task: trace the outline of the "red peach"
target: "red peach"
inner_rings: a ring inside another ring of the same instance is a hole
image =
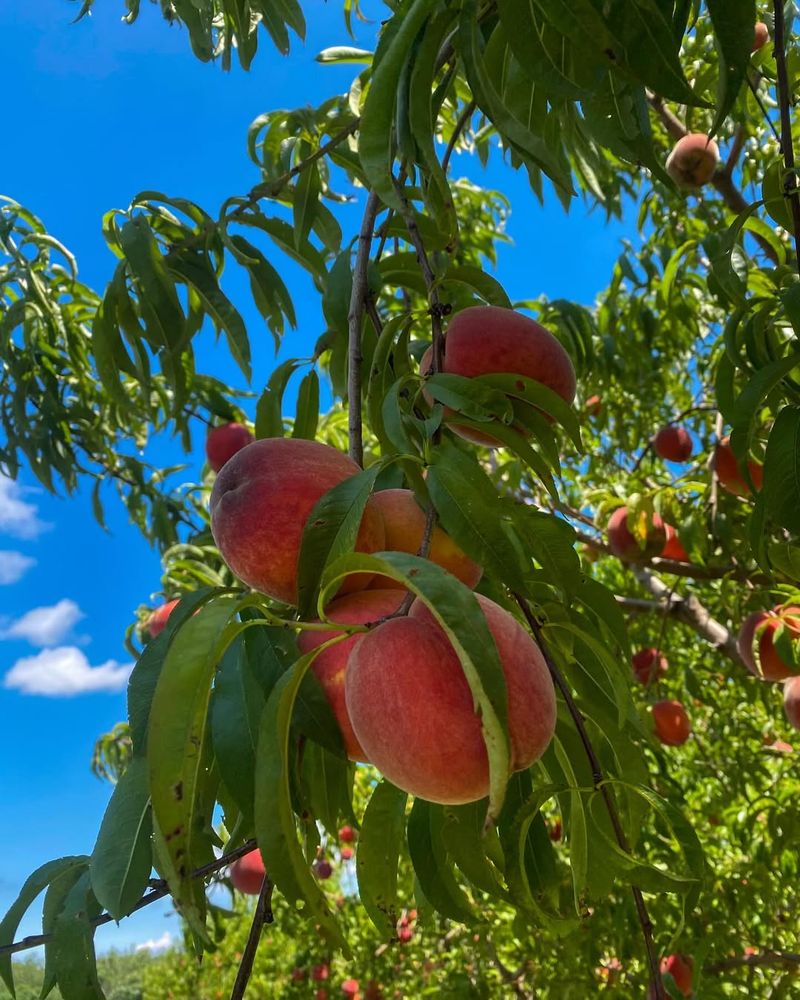
[[[218,472],[231,457],[254,440],[253,436],[247,428],[239,423],[231,423],[212,428],[207,437],[205,446],[208,463],[214,472]]]
[[[784,707],[787,720],[795,729],[800,729],[800,675],[791,677],[784,682]]]
[[[407,943],[411,941],[414,936],[414,932],[411,928],[407,927],[401,927],[398,932],[398,938],[401,943]]]
[[[782,660],[774,645],[776,631],[782,626],[787,629],[792,640],[800,639],[800,607],[794,606],[783,607],[778,605],[771,611],[758,611],[751,614],[742,625],[737,642],[738,651],[749,670],[757,676],[769,681],[780,681],[792,676],[795,670]],[[758,643],[757,652],[753,652],[756,639]]]
[[[219,473],[213,487],[210,503],[212,532],[223,559],[236,575],[250,586],[288,605],[297,603],[297,566],[303,529],[315,504],[327,491],[361,470],[349,457],[326,445],[304,439],[270,438],[253,442],[233,456]],[[360,552],[372,552],[384,548],[384,530],[380,513],[370,500],[364,511],[356,547]],[[357,579],[350,577],[343,588],[344,592],[363,589],[371,577],[363,574]]]
[[[340,841],[347,843],[352,843],[356,838],[355,830],[350,825],[346,825],[338,830],[338,837]]]
[[[492,374],[517,374],[524,387],[524,376],[545,385],[571,405],[575,395],[576,379],[572,361],[563,346],[548,330],[532,319],[518,312],[494,306],[471,306],[457,313],[450,323],[446,332],[444,348],[443,372],[468,377]],[[446,421],[458,435],[475,443],[494,447],[500,443],[489,434],[459,425],[456,416],[451,414]],[[420,371],[425,375],[430,367],[430,352],[426,352],[420,363]]]
[[[663,460],[679,463],[684,462],[691,456],[693,449],[692,439],[686,429],[680,426],[670,425],[660,428],[653,441],[654,453]]]
[[[562,837],[562,824],[560,819],[555,819],[549,828],[548,832],[550,840],[554,842],[559,842]]]
[[[690,558],[678,536],[676,529],[671,525],[665,522],[664,527],[666,535],[666,542],[661,552],[661,558],[668,559],[677,562],[689,562]]]
[[[357,980],[353,979],[347,979],[343,981],[341,988],[342,992],[347,996],[356,996],[359,991],[359,984]]]
[[[712,179],[719,161],[719,149],[717,143],[702,133],[690,133],[678,140],[667,158],[666,165],[667,172],[680,188],[687,189],[699,188]]]
[[[343,861],[348,861],[353,858],[354,853],[353,849],[347,846],[343,846],[340,851],[340,854]]]
[[[770,41],[770,33],[767,25],[763,22],[758,21],[755,25],[753,42],[751,51],[754,52],[759,51],[762,47]]]
[[[623,506],[615,510],[608,521],[607,530],[608,544],[610,549],[619,559],[632,561],[649,558],[658,554],[662,551],[666,541],[666,532],[661,518],[655,511],[651,516],[641,511],[638,516],[638,526],[642,529],[643,541],[640,541],[641,534],[633,534],[629,525],[630,515],[627,507]]]
[[[721,486],[734,495],[743,497],[751,494],[751,487],[744,477],[729,442],[729,437],[725,437],[716,444],[711,463],[711,469],[716,475]],[[748,462],[748,471],[757,492],[761,490],[763,483],[763,466],[750,458]]]
[[[312,669],[320,682],[341,729],[345,749],[350,759],[363,762],[369,761],[353,730],[345,701],[345,676],[350,653],[364,635],[358,633],[345,639],[319,654],[312,664]],[[406,591],[397,589],[368,590],[338,598],[327,607],[326,616],[334,622],[342,624],[366,624],[377,621],[396,611],[406,596]],[[298,644],[300,652],[305,654],[338,634],[336,628],[329,631],[305,631],[300,634]]]
[[[690,996],[692,992],[692,959],[681,955],[670,955],[661,960],[661,970],[662,974],[669,973],[672,977],[678,990],[685,996]]]
[[[157,607],[148,618],[144,626],[148,639],[152,640],[163,631],[172,612],[179,603],[179,598],[168,602]]]
[[[655,648],[644,648],[637,651],[632,658],[633,673],[641,684],[646,685],[651,679],[655,679],[666,674],[668,669],[668,659]]]
[[[375,493],[371,499],[380,512],[384,520],[386,550],[416,554],[422,542],[426,523],[426,514],[417,502],[413,491],[405,489],[387,489]],[[476,586],[482,574],[482,568],[471,560],[440,526],[434,526],[428,558],[445,569],[472,589]],[[369,588],[377,588],[398,585],[378,575],[373,578]]]
[[[681,703],[673,700],[666,700],[655,703],[652,707],[655,734],[662,743],[668,746],[679,746],[684,744],[688,739],[691,729],[690,721]]]
[[[257,848],[246,854],[241,858],[231,864],[229,871],[229,877],[235,889],[245,894],[256,895],[260,893],[266,872],[261,855]]]
[[[584,412],[589,417],[598,417],[602,411],[602,401],[600,396],[596,395],[592,395],[584,402]]]
[[[443,630],[423,603],[415,600],[407,618],[390,619],[357,642],[347,664],[345,684],[347,709],[355,732],[371,762],[396,786],[432,802],[455,804],[479,800],[489,793],[488,758],[472,695],[456,653]],[[513,616],[483,595],[476,595],[498,650],[508,689],[508,710],[512,770],[524,769],[540,757],[552,739],[555,722],[555,696],[547,666],[535,641]]]

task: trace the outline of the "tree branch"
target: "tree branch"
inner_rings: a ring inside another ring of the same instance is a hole
[[[193,871],[190,878],[200,878],[215,872],[237,860],[257,847],[256,841],[251,839],[238,848]],[[30,935],[18,941],[8,944],[0,945],[0,955],[12,954],[42,946],[53,940],[54,934]],[[170,891],[165,880],[151,880],[151,891],[142,896],[130,910],[129,915],[168,895]],[[109,913],[105,913],[91,921],[91,927],[96,928],[115,920]]]
[[[251,974],[262,931],[265,924],[271,924],[274,918],[271,907],[273,884],[269,877],[265,876],[256,905],[248,939],[238,967],[237,974],[231,994],[230,1000],[243,1000]]]
[[[361,403],[362,380],[361,323],[368,291],[368,267],[375,222],[381,203],[377,195],[372,191],[368,197],[358,241],[358,249],[353,275],[351,296],[348,317],[348,413],[349,453],[352,460],[363,467],[363,437]]]
[[[746,955],[733,957],[708,964],[703,967],[704,973],[712,975],[738,968],[748,968],[782,966],[788,968],[795,968],[800,965],[800,954],[790,952],[769,950],[757,955]]]
[[[659,604],[670,614],[687,625],[734,663],[746,669],[738,650],[736,639],[727,628],[714,619],[693,593],[683,598],[672,594],[669,587],[646,567],[632,564],[630,568],[638,580],[659,600]]]
[[[554,683],[564,698],[568,710],[576,728],[591,768],[593,784],[602,797],[618,844],[623,851],[630,854],[630,847],[622,826],[610,786],[605,781],[600,761],[592,744],[581,713],[576,704],[566,680],[552,658],[545,642],[540,624],[533,613],[527,601],[520,595],[515,593],[514,597],[524,615],[541,651]],[[631,886],[632,892],[645,946],[650,972],[650,983],[655,1000],[666,1000],[653,939],[653,928],[641,890],[635,886]]]
[[[784,13],[783,0],[774,0],[774,53],[777,71],[777,87],[781,125],[781,148],[787,173],[784,186],[784,194],[788,201],[792,219],[797,267],[800,268],[800,201],[797,196],[798,190],[792,134],[791,110],[792,98],[788,76],[786,58]]]
[[[710,182],[721,195],[727,206],[738,215],[750,207],[739,189],[724,169],[715,173]],[[659,116],[666,129],[673,138],[679,139],[687,135],[688,131],[680,120],[665,104],[663,98],[658,95],[648,92],[648,101]],[[765,255],[777,266],[779,262],[777,253],[770,243],[757,233],[752,233]]]

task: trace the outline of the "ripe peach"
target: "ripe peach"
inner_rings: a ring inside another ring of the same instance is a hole
[[[664,527],[666,535],[666,541],[660,557],[678,562],[689,562],[690,558],[678,536],[676,529],[671,524],[665,523]]]
[[[445,336],[443,372],[468,377],[490,374],[512,373],[520,376],[520,388],[524,387],[524,377],[542,383],[571,404],[575,396],[576,378],[572,361],[560,342],[543,326],[523,314],[495,306],[471,306],[457,313],[450,323]],[[474,443],[493,447],[501,443],[489,434],[459,425],[456,415],[447,417],[447,424],[460,436]],[[430,350],[421,359],[420,370],[425,375],[430,367]]]
[[[784,683],[784,707],[787,720],[795,729],[800,729],[800,675],[796,675],[787,679]]]
[[[679,188],[686,189],[698,188],[710,181],[719,162],[719,149],[717,143],[702,133],[690,133],[678,140],[667,158],[666,165],[667,172]]]
[[[325,963],[314,966],[312,969],[311,977],[313,981],[319,982],[328,980],[330,972],[329,966]]]
[[[257,848],[246,854],[241,858],[231,864],[229,871],[229,876],[234,888],[243,893],[251,895],[259,895],[266,872],[261,855]]]
[[[326,880],[330,878],[333,872],[333,868],[329,861],[322,859],[315,862],[313,866],[317,876],[320,880]]]
[[[345,843],[351,843],[355,841],[356,837],[356,832],[350,825],[346,825],[338,830],[338,836],[339,840]]]
[[[357,633],[324,651],[313,661],[312,668],[323,688],[341,729],[345,749],[350,759],[363,762],[369,761],[353,730],[345,701],[345,676],[350,653],[364,635]],[[327,607],[326,614],[332,621],[343,625],[375,622],[397,610],[406,596],[406,591],[398,589],[366,590],[338,598]],[[329,631],[303,631],[298,638],[298,646],[301,653],[305,654],[336,635],[338,631],[333,628]]]
[[[157,607],[148,618],[143,628],[146,633],[148,641],[153,639],[163,631],[172,612],[179,603],[179,598],[165,603]]]
[[[357,995],[359,991],[359,984],[357,980],[353,979],[347,979],[343,981],[341,988],[342,993],[348,996],[353,997]]]
[[[416,499],[413,491],[405,489],[388,489],[374,493],[372,500],[382,515],[385,529],[385,550],[417,554],[423,538],[426,516]],[[472,589],[476,586],[482,574],[482,568],[467,557],[460,548],[438,524],[434,529],[428,556],[431,561],[441,566]],[[370,588],[395,587],[396,583],[378,575],[370,583]]]
[[[555,819],[548,829],[548,834],[551,841],[558,842],[562,839],[562,823],[560,819]]]
[[[751,494],[752,490],[742,473],[729,442],[729,437],[725,437],[719,441],[715,447],[714,454],[712,458],[711,467],[715,473],[721,486],[734,495],[739,496],[747,496]],[[756,491],[760,491],[763,483],[763,466],[750,458],[748,462],[748,470]]]
[[[652,675],[653,680],[666,674],[668,669],[668,659],[655,648],[644,648],[637,651],[632,658],[633,673],[641,684],[646,685],[650,680]]]
[[[627,507],[623,506],[614,511],[609,520],[607,527],[608,546],[619,559],[632,561],[649,558],[658,554],[662,551],[666,541],[666,534],[663,522],[660,516],[654,512],[648,521],[648,515],[642,511],[638,516],[640,528],[646,529],[642,532],[645,536],[643,541],[632,532],[629,525],[629,513]]]
[[[235,574],[250,586],[288,604],[297,602],[297,565],[303,528],[314,506],[323,494],[360,470],[349,457],[326,445],[304,439],[270,438],[255,441],[235,454],[221,470],[213,486],[210,503],[212,532],[223,559]],[[380,513],[370,499],[364,512],[356,547],[360,552],[372,552],[384,548],[384,530]],[[346,581],[343,592],[363,589],[372,577],[362,574]]]
[[[254,440],[253,436],[247,428],[239,423],[230,423],[225,425],[212,428],[207,436],[205,448],[208,463],[214,472],[219,472],[223,465],[235,454]]]
[[[413,603],[408,616],[387,621],[361,639],[351,653],[345,677],[346,702],[354,730],[371,762],[396,786],[432,802],[458,804],[482,799],[489,791],[488,760],[473,697],[452,644],[425,605],[418,600]],[[512,770],[525,769],[541,756],[553,736],[555,721],[555,700],[552,682],[541,651],[526,630],[509,613],[484,596],[476,595],[497,647],[508,687],[508,709]]]
[[[679,746],[684,744],[688,739],[691,729],[689,718],[680,702],[672,700],[662,700],[652,705],[652,712],[656,737],[664,744],[668,746]]]
[[[661,974],[669,973],[672,977],[678,990],[685,996],[690,996],[692,992],[693,965],[692,959],[681,955],[670,955],[661,960]]]
[[[341,859],[344,861],[350,861],[354,855],[353,849],[347,846],[343,846],[340,850]]]
[[[780,681],[794,675],[794,669],[781,658],[774,646],[775,633],[781,625],[788,630],[790,638],[794,640],[800,638],[800,607],[794,606],[783,607],[778,605],[771,611],[758,611],[751,614],[742,625],[737,642],[738,650],[747,667],[753,674],[769,681]],[[756,638],[758,642],[757,654],[753,654]]]
[[[767,25],[763,22],[758,21],[755,25],[753,42],[751,51],[754,52],[759,51],[762,47],[770,41],[770,33]]]
[[[669,425],[660,429],[655,436],[653,443],[654,453],[663,460],[679,463],[684,462],[691,456],[693,449],[692,439],[686,429],[680,426]]]

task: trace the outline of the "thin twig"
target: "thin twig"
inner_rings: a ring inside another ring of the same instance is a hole
[[[224,868],[256,848],[256,841],[251,839],[238,848],[193,871],[189,878],[200,878]],[[16,942],[0,946],[0,955],[16,953],[45,945],[53,940],[53,934],[30,935]],[[168,895],[170,890],[165,880],[152,880],[151,891],[142,896],[129,912],[129,915]],[[111,922],[115,919],[110,913],[105,913],[91,921],[91,927],[96,928]]]
[[[800,966],[800,954],[789,952],[768,950],[761,954],[737,956],[711,963],[703,967],[704,973],[712,975],[737,968],[745,968],[783,966],[789,968]]]
[[[540,624],[524,597],[514,593],[515,599],[523,613],[539,646],[554,683],[564,698],[567,708],[574,723],[591,768],[593,785],[602,797],[618,844],[624,852],[630,853],[630,847],[619,817],[611,789],[604,777],[600,761],[592,744],[581,713],[573,698],[569,685],[551,656],[544,638]],[[653,938],[653,928],[641,890],[635,886],[631,886],[632,892],[645,946],[650,974],[650,984],[656,1000],[666,1000]]]
[[[797,265],[800,269],[800,201],[797,196],[798,190],[792,134],[791,110],[792,106],[792,96],[788,76],[785,45],[784,0],[774,0],[774,54],[777,72],[777,87],[781,125],[781,148],[787,173],[785,180],[784,191],[791,212]]]
[[[734,133],[733,140],[729,154],[723,169],[723,173],[731,177],[745,144],[747,137],[746,130],[742,124],[737,124]]]
[[[779,133],[770,117],[762,98],[758,91],[757,82],[752,79],[748,72],[746,79],[749,87],[773,135],[779,146],[781,141]],[[758,80],[762,79],[758,74]]]
[[[262,931],[265,924],[271,924],[274,918],[271,907],[273,884],[269,876],[265,876],[256,905],[249,934],[238,968],[236,977],[231,994],[230,1000],[243,1000],[251,974]]]
[[[381,203],[377,195],[372,191],[367,200],[361,229],[358,239],[358,247],[352,282],[352,289],[348,317],[349,338],[348,351],[348,411],[349,453],[352,460],[363,467],[363,436],[361,402],[362,378],[361,323],[368,291],[368,267],[375,222]]]
[[[465,106],[454,127],[442,159],[442,170],[447,173],[449,162],[455,147],[455,144],[477,108],[477,104],[474,100],[470,100]]]

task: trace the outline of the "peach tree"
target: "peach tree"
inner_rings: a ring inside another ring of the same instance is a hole
[[[128,639],[138,658],[128,688],[128,721],[99,747],[96,764],[119,777],[91,855],[51,860],[32,874],[0,926],[0,974],[13,995],[12,953],[45,944],[45,986],[69,1000],[103,996],[94,962],[93,930],[169,894],[198,955],[215,948],[226,923],[207,881],[257,848],[266,870],[231,996],[244,996],[265,924],[283,912],[294,929],[347,956],[356,922],[342,919],[320,873],[326,843],[343,822],[357,828],[358,903],[385,941],[396,946],[404,877],[423,927],[500,925],[524,961],[512,987],[519,995],[584,996],[600,988],[623,995],[790,996],[795,968],[797,772],[780,698],[800,663],[800,352],[800,208],[793,145],[793,97],[799,73],[792,5],[741,0],[386,0],[372,50],[334,45],[317,59],[354,64],[352,87],[315,108],[265,110],[246,138],[260,181],[212,210],[172,193],[145,191],[104,219],[103,233],[117,265],[102,295],[80,282],[73,257],[32,212],[10,200],[2,202],[0,467],[13,477],[24,463],[51,490],[92,486],[98,520],[112,487],[163,558],[164,608],[144,612]],[[533,199],[583,200],[636,229],[593,308],[550,298],[533,282],[530,299],[513,303],[491,270],[509,206],[502,195],[452,177],[454,151],[526,171]],[[306,22],[298,0],[174,0],[160,3],[165,19],[182,23],[197,58],[248,68],[260,43],[285,53]],[[288,258],[307,272],[326,321],[312,355],[253,372],[248,327],[226,288],[225,268],[246,272],[253,306],[279,346],[297,325],[281,266]],[[178,434],[188,454],[202,424],[210,463],[191,491],[140,457],[153,434]],[[249,421],[246,395],[199,368],[194,343],[210,329],[260,396]],[[14,942],[21,916],[43,891],[43,935]],[[344,233],[336,205],[356,198],[364,210],[357,232]],[[368,12],[345,0],[344,29]],[[320,412],[323,379],[335,402]],[[140,3],[128,0],[126,20],[135,23]]]

